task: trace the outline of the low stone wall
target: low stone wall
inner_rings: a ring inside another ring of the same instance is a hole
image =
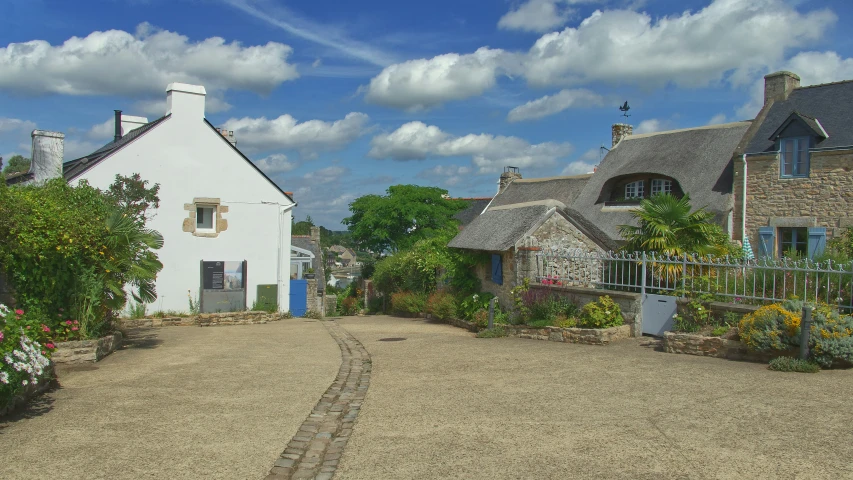
[[[67,364],[89,362],[97,362],[110,354],[118,348],[121,344],[123,337],[120,331],[96,340],[88,340],[61,342],[57,342],[56,349],[51,356],[51,360],[57,364]]]
[[[773,358],[784,356],[797,357],[799,352],[793,349],[776,353],[762,353],[749,351],[744,343],[736,340],[725,339],[720,337],[709,337],[693,334],[665,332],[663,339],[663,350],[669,353],[685,354],[721,358],[732,360],[767,363]]]
[[[642,336],[642,297],[639,293],[605,290],[579,287],[544,285],[531,285],[530,289],[550,292],[568,299],[580,308],[589,303],[597,301],[604,296],[608,296],[620,307],[626,325],[630,326],[631,335],[637,337]]]
[[[625,325],[603,329],[563,328],[556,327],[534,328],[525,326],[505,325],[508,335],[516,337],[567,343],[575,343],[593,345],[606,345],[617,340],[630,338],[632,335],[632,325]]]
[[[29,384],[25,386],[22,392],[12,398],[5,406],[0,405],[0,419],[18,408],[24,406],[30,399],[43,393],[53,387],[55,383],[54,363],[50,363],[44,370],[44,374],[37,384]]]
[[[447,320],[446,320],[449,324],[459,328],[463,328],[475,333],[476,333],[480,330],[474,323],[466,321],[461,319],[452,318]]]
[[[119,322],[122,327],[126,328],[149,327],[182,326],[202,326],[263,324],[284,319],[287,315],[280,313],[274,313],[258,311],[242,311],[234,312],[208,313],[182,317],[147,317],[139,319],[120,319]]]

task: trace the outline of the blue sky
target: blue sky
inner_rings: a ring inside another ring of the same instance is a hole
[[[624,120],[616,107],[628,99],[634,132],[648,132],[749,119],[760,109],[763,74],[782,69],[795,71],[807,85],[853,78],[853,39],[843,28],[853,20],[853,3],[841,0],[666,0],[502,0],[407,2],[380,0],[310,2],[306,0],[89,0],[83,1],[7,0],[0,26],[0,156],[29,152],[29,133],[34,127],[66,132],[66,160],[85,155],[110,140],[112,109],[156,119],[165,112],[165,86],[174,81],[201,84],[207,88],[207,117],[212,123],[235,131],[239,147],[300,203],[295,213],[337,230],[353,198],[401,183],[441,186],[457,197],[491,196],[503,166],[519,166],[525,178],[586,173],[600,161],[599,146],[610,146],[610,124]]]

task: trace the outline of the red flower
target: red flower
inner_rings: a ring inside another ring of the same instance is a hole
[[[55,344],[49,342],[45,345],[48,349],[52,349],[51,350],[56,348]]]
[[[72,325],[72,321],[70,320],[66,320],[66,325]],[[74,323],[76,323],[75,321]]]
[[[51,331],[49,327],[43,324],[41,325],[44,332],[49,332]]]
[[[24,313],[24,311],[20,309],[16,309],[15,312],[18,315],[23,315]]]
[[[77,331],[78,329],[78,327],[74,326],[76,327],[72,327],[72,331]]]

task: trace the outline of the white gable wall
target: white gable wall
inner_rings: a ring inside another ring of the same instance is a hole
[[[250,308],[256,297],[258,284],[279,284],[279,306],[287,311],[289,300],[291,213],[289,200],[235,151],[222,136],[203,121],[203,110],[197,111],[198,103],[187,102],[196,111],[174,111],[179,102],[172,103],[172,116],[75,179],[73,184],[84,178],[94,187],[105,189],[114,182],[116,174],[128,175],[139,173],[143,180],[160,184],[160,207],[147,225],[164,235],[165,245],[157,254],[164,265],[157,282],[158,300],[148,310],[188,310],[188,289],[195,299],[200,287],[200,261],[248,261],[247,272],[248,285],[247,304]],[[183,223],[189,212],[183,206],[200,197],[217,198],[230,210],[222,216],[228,222],[227,229],[214,238],[198,237],[183,231]]]

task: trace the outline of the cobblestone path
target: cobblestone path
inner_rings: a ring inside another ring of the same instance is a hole
[[[357,340],[335,321],[322,322],[340,347],[342,357],[341,366],[335,381],[327,390],[306,419],[272,468],[265,480],[306,479],[327,480],[333,477],[344,449],[350,436],[369,385],[371,370],[371,361],[368,352]]]

